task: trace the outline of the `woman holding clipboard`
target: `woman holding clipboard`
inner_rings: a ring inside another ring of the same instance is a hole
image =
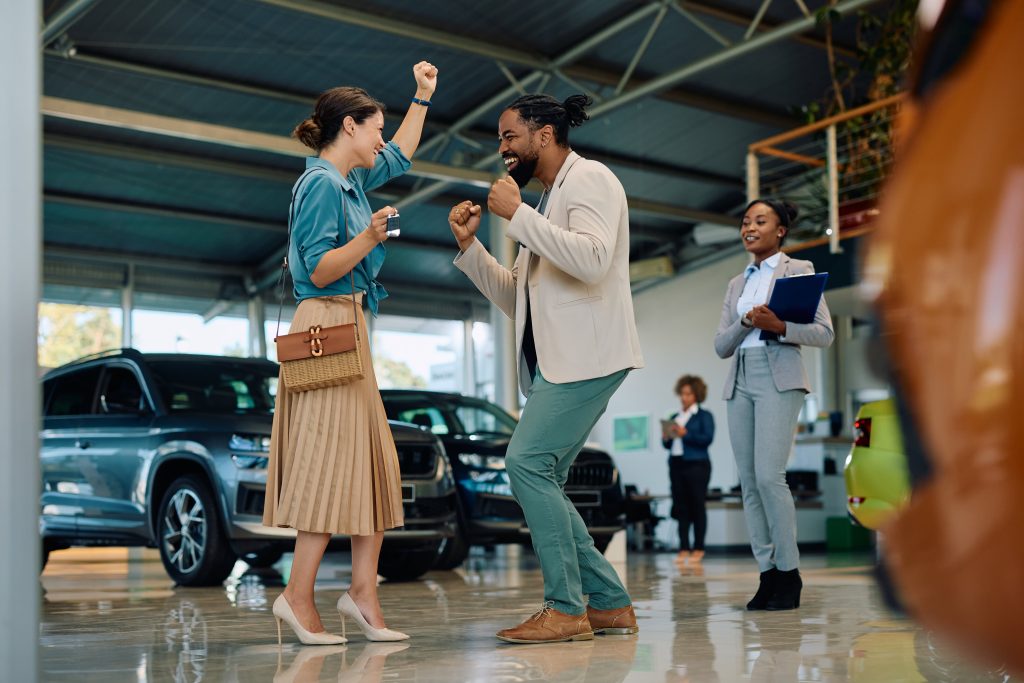
[[[776,279],[814,273],[811,262],[793,259],[780,251],[786,235],[798,213],[791,203],[769,199],[756,199],[747,206],[740,226],[743,245],[754,261],[729,282],[715,341],[716,353],[723,358],[732,358],[724,389],[730,438],[739,473],[745,519],[753,552],[761,573],[759,589],[747,605],[747,610],[781,610],[799,607],[801,587],[794,502],[784,476],[799,413],[810,387],[801,356],[801,345],[828,347],[834,338],[830,314],[823,296],[819,298],[811,323],[784,322],[767,305]]]

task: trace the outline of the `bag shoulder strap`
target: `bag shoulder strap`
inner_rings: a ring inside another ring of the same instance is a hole
[[[306,170],[297,181],[293,189],[291,201],[289,205],[289,211],[286,246],[278,282],[279,296],[279,306],[275,336],[275,341],[280,335],[280,327],[284,296],[284,288],[286,276],[289,272],[289,259],[292,229],[294,218],[297,214],[296,203],[300,189],[306,180],[315,171],[327,172],[316,166]],[[342,225],[345,235],[345,245],[350,239],[348,228],[347,217],[343,198],[340,202],[343,220]],[[354,322],[357,314],[354,285],[354,278],[350,271],[351,298],[353,306]],[[357,340],[359,336],[358,324],[355,328]]]

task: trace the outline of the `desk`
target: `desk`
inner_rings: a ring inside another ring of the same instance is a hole
[[[656,531],[659,522],[664,518],[657,515],[656,507],[659,501],[672,498],[668,495],[631,494],[626,500],[627,530],[627,541],[631,549],[641,551],[648,549],[655,550],[661,549],[662,545],[657,538]]]

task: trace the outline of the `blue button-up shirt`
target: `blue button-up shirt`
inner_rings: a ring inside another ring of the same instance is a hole
[[[737,312],[741,318],[755,307],[766,303],[774,272],[781,258],[781,251],[762,261],[759,267],[753,263],[748,265],[744,272],[746,280],[743,290],[737,302]],[[760,339],[760,329],[753,328],[746,336],[740,346],[740,348],[766,346],[765,342]]]
[[[356,290],[365,292],[368,308],[377,316],[379,302],[388,296],[383,287],[375,280],[385,260],[386,250],[380,243],[348,274],[322,288],[316,286],[310,278],[324,254],[343,245],[366,228],[370,223],[373,211],[365,194],[410,169],[411,163],[394,142],[389,142],[378,156],[373,169],[355,168],[345,177],[329,162],[318,157],[307,157],[306,162],[307,171],[296,193],[295,204],[288,209],[293,217],[291,243],[288,256],[296,302],[307,298],[350,294],[353,283]],[[346,222],[348,238],[342,237]]]

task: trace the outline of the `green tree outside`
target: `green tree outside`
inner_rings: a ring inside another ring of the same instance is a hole
[[[408,364],[385,357],[375,357],[374,362],[374,369],[380,388],[427,388],[427,383],[426,379],[416,374]]]
[[[105,350],[121,348],[121,325],[115,321],[109,308],[50,303],[40,303],[39,308],[39,322],[37,339],[38,349],[38,362],[41,367],[50,368],[59,366],[83,356]]]

